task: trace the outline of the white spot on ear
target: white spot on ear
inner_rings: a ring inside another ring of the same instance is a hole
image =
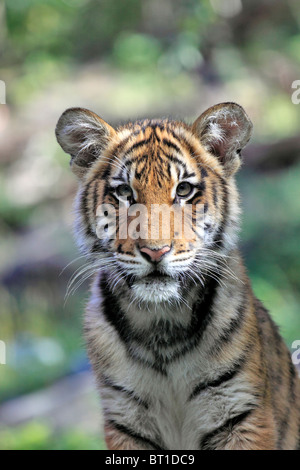
[[[210,138],[222,143],[223,142],[225,142],[225,135],[224,131],[220,125],[218,123],[214,122],[210,122],[209,127],[209,132]]]

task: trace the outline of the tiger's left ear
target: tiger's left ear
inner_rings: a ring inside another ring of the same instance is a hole
[[[251,121],[242,107],[235,103],[221,103],[210,108],[206,111],[196,120],[192,126],[192,131],[199,139],[205,148],[219,159],[223,165],[226,175],[231,176],[239,169],[241,162],[240,155],[242,148],[246,145],[250,138],[253,126]]]
[[[57,124],[55,132],[57,140],[63,150],[71,156],[71,169],[81,180],[95,160],[99,159],[113,137],[116,133],[114,129],[96,114],[84,108],[69,108],[61,116]]]

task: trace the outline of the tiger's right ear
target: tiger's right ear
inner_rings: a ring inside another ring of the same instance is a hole
[[[96,114],[86,109],[80,108],[69,108],[61,116],[58,122],[55,130],[57,141],[65,152],[71,155],[71,167],[73,172],[81,179],[88,169],[100,156],[103,151],[107,146],[110,140],[115,134],[115,130]]]

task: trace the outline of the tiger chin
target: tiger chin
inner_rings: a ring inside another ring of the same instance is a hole
[[[84,279],[92,275],[91,296],[86,309],[84,326],[87,348],[100,394],[104,417],[104,431],[108,450],[256,450],[299,449],[300,400],[299,379],[288,350],[268,312],[254,295],[238,247],[239,215],[239,198],[234,177],[241,164],[241,152],[251,137],[252,123],[242,107],[234,103],[222,103],[208,109],[191,125],[167,119],[147,119],[127,124],[115,129],[93,112],[80,108],[70,108],[61,115],[56,128],[57,139],[63,150],[71,156],[71,168],[78,178],[79,187],[76,202],[75,237],[88,262],[81,273]],[[153,235],[153,222],[150,216],[151,209],[162,206],[170,208],[190,209],[190,235],[179,235],[173,219],[160,218]],[[133,236],[123,234],[135,220],[132,209],[136,203],[148,210],[143,222],[136,225]],[[197,224],[196,215],[199,204],[203,208],[202,231]],[[114,220],[103,207],[112,209]],[[167,224],[170,230],[167,234],[162,230]],[[99,236],[100,223],[104,228]]]

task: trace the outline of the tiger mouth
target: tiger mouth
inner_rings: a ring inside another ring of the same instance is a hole
[[[143,279],[152,280],[166,280],[172,278],[169,275],[162,273],[158,271],[155,271],[150,273]]]
[[[158,271],[154,271],[141,278],[137,281],[137,284],[144,285],[145,287],[150,286],[163,286],[167,287],[169,285],[174,283],[175,282],[174,278],[169,275],[163,273]]]

